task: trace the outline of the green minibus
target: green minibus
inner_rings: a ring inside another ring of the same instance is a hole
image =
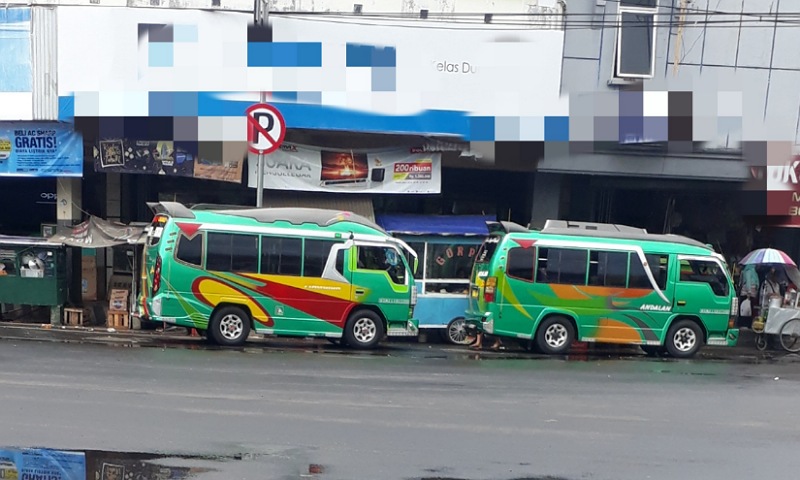
[[[350,212],[301,208],[215,209],[190,209],[178,202],[149,203],[156,216],[147,231],[138,308],[143,319],[197,329],[218,344],[232,346],[244,343],[251,331],[264,335],[329,338],[355,348],[372,348],[386,336],[417,336],[419,323],[412,316],[417,296],[413,275],[418,262],[416,252],[401,240],[393,238],[370,220]]]
[[[665,353],[678,358],[692,357],[704,345],[734,346],[740,333],[735,327],[738,300],[723,257],[708,246],[684,236],[652,234],[643,229],[619,225],[549,220],[541,230],[531,230],[509,222],[488,222],[490,234],[476,255],[470,282],[467,323],[470,328],[501,337],[513,338],[544,353],[559,354],[567,352],[574,341],[638,345],[649,354]]]

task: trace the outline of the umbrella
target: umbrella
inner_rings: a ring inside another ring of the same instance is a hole
[[[756,265],[766,264],[781,265],[786,265],[797,266],[795,262],[784,252],[780,250],[771,248],[761,248],[748,253],[739,263],[743,265],[747,265],[751,264]]]

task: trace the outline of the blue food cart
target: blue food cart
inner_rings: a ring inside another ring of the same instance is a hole
[[[419,267],[415,275],[419,295],[415,313],[421,333],[438,333],[447,341],[457,344],[465,344],[464,313],[466,309],[470,275],[475,255],[488,233],[486,222],[497,220],[492,216],[468,216],[376,214],[376,220],[387,232],[409,244],[419,254]]]

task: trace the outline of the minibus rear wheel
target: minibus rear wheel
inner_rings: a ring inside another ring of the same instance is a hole
[[[537,331],[536,338],[536,344],[538,348],[542,353],[551,354],[562,354],[568,352],[574,339],[574,328],[571,321],[567,318],[563,316],[555,315],[547,318],[541,323]]]
[[[250,333],[250,317],[243,309],[233,306],[226,306],[216,310],[212,316],[209,325],[208,332],[213,341],[219,345],[226,346],[239,346],[245,343]]]
[[[357,349],[368,349],[372,348],[380,342],[384,335],[384,327],[383,322],[379,315],[370,310],[363,309],[355,311],[351,314],[346,324],[344,339],[347,345]]]

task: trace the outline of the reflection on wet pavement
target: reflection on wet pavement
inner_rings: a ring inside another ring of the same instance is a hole
[[[41,448],[21,448],[12,447],[0,449],[0,479],[7,480],[186,480],[205,477],[201,474],[218,472],[223,474],[221,478],[232,478],[225,474],[227,462],[256,460],[267,455],[255,453],[245,453],[229,455],[170,455],[135,452],[121,452],[90,450],[60,450]],[[314,478],[326,470],[322,464],[308,464],[307,473],[300,471],[298,477],[303,478]]]

